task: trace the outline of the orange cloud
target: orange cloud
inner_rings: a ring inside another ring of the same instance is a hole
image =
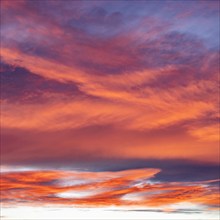
[[[199,140],[204,141],[219,141],[220,139],[220,131],[219,124],[213,124],[205,126],[191,128],[189,131],[190,134],[198,138]]]
[[[135,25],[129,23],[123,11],[119,13],[112,13],[102,9],[102,13],[89,7],[85,10],[73,4],[70,9],[62,2],[45,2],[43,11],[40,5],[18,0],[16,4],[9,1],[2,1],[3,11],[2,28],[3,32],[1,54],[2,62],[10,66],[9,70],[1,72],[6,87],[14,87],[13,94],[7,94],[1,100],[1,126],[5,135],[3,148],[4,163],[22,163],[61,161],[85,160],[92,157],[102,158],[141,159],[159,159],[163,158],[184,159],[214,163],[219,163],[219,129],[216,123],[218,116],[218,62],[219,54],[208,46],[200,39],[189,33],[181,32],[179,24],[175,33],[172,24],[149,16],[137,16]],[[23,101],[32,95],[21,86],[30,83],[29,89],[35,82],[29,79],[30,74],[39,78],[49,86],[51,81],[59,83],[51,93],[50,88],[40,89],[42,96],[38,96],[38,84],[33,89],[34,96],[38,99],[31,102]],[[142,190],[131,188],[107,192],[113,203],[121,203],[116,197],[130,193],[138,193]],[[126,173],[126,178],[119,177],[112,180],[101,181],[99,185],[107,188],[125,184],[131,181]],[[70,86],[77,88],[77,93],[73,90],[66,94],[64,88]],[[25,73],[20,81],[16,68]],[[17,184],[29,186],[28,179]],[[142,174],[135,171],[136,179],[141,178]],[[92,128],[100,128],[98,132],[87,131]],[[19,97],[14,94],[19,90],[23,91]],[[63,193],[63,189],[57,188],[53,191]],[[43,176],[30,177],[36,181]],[[107,26],[106,33],[114,33],[107,37],[104,33]],[[42,185],[40,193],[46,193]],[[103,203],[107,201],[101,197],[99,201]],[[13,101],[6,96],[14,96]],[[197,196],[204,193],[198,190]],[[118,23],[123,25],[115,29]],[[173,198],[178,196],[173,192]],[[62,198],[52,198],[57,201]],[[184,12],[180,17],[185,18]],[[52,177],[45,176],[45,180]],[[79,186],[86,190],[86,186]],[[106,132],[101,131],[107,127]],[[90,27],[84,30],[84,26]]]
[[[1,196],[3,205],[44,205],[48,204],[73,205],[81,207],[95,207],[99,206],[104,207],[111,205],[121,206],[152,207],[163,207],[166,205],[171,205],[183,202],[188,202],[205,205],[209,208],[213,208],[217,206],[219,197],[216,186],[207,185],[210,181],[186,183],[182,182],[159,183],[149,182],[148,179],[151,178],[160,171],[157,169],[139,169],[135,170],[130,170],[115,172],[97,172],[61,171],[34,171],[12,172],[2,173],[1,190]]]
[[[53,63],[40,58],[32,57],[28,55],[18,53],[4,48],[2,54],[6,62],[13,63],[17,58],[25,60],[24,67],[37,74],[63,82],[71,81],[79,84],[79,89],[86,94],[102,98],[100,102],[87,99],[79,100],[73,102],[69,101],[63,104],[62,97],[57,96],[55,104],[53,103],[34,105],[11,106],[6,103],[6,114],[3,107],[3,127],[9,127],[43,129],[55,129],[72,128],[80,126],[88,126],[92,124],[107,124],[113,120],[120,127],[128,129],[136,129],[144,130],[163,126],[167,126],[187,120],[196,119],[201,117],[210,111],[216,111],[216,106],[212,101],[202,100],[191,100],[187,101],[181,97],[189,93],[201,93],[204,89],[208,89],[211,85],[202,83],[200,87],[195,87],[194,83],[186,87],[175,88],[174,90],[160,91],[154,89],[144,88],[142,90],[132,91],[131,86],[140,86],[159,75],[164,74],[169,74],[169,68],[165,71],[163,70],[138,72],[130,74],[124,74],[116,76],[93,76],[86,74],[79,70],[62,65]],[[18,113],[26,116],[27,120],[21,120]],[[83,115],[79,121],[78,115]],[[87,110],[93,108],[95,111]]]
[[[169,66],[163,69],[159,68],[155,70],[150,69],[142,71],[115,75],[97,75],[89,74],[77,68],[23,53],[18,50],[3,47],[1,52],[4,61],[14,65],[20,64],[35,74],[64,83],[76,83],[79,89],[85,96],[73,101],[72,100],[62,101],[63,96],[56,95],[51,102],[45,104],[37,103],[33,105],[16,105],[11,103],[3,102],[4,107],[2,111],[2,126],[8,128],[51,130],[84,127],[98,124],[105,125],[114,122],[114,126],[124,129],[141,130],[146,130],[170,126],[190,120],[199,120],[204,117],[209,112],[217,113],[217,109],[216,100],[211,97],[211,94],[203,92],[213,89],[216,86],[214,81],[207,80],[193,81],[186,85],[164,90],[160,89],[143,86],[143,85],[159,79],[166,74],[167,78],[176,68],[175,66]],[[199,135],[198,132],[193,131],[188,133],[196,137],[203,135],[203,139],[209,139],[209,133],[204,132]],[[87,95],[100,99],[94,100]],[[185,98],[188,94],[188,99]],[[23,115],[22,120],[20,115]]]

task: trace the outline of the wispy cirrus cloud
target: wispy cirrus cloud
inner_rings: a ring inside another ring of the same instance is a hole
[[[209,112],[217,112],[216,101],[212,98],[217,96],[216,85],[213,79],[217,79],[218,70],[217,65],[218,55],[216,51],[208,47],[207,42],[192,33],[182,33],[177,25],[168,20],[161,21],[160,15],[153,16],[149,14],[140,16],[131,14],[124,11],[119,12],[115,9],[108,11],[102,3],[96,2],[88,7],[83,3],[78,6],[72,3],[70,9],[59,3],[45,4],[42,12],[42,3],[29,3],[25,1],[20,1],[15,5],[3,2],[3,32],[7,37],[3,37],[3,47],[1,53],[3,61],[11,65],[21,66],[29,71],[46,79],[51,79],[67,84],[73,84],[82,94],[83,102],[78,104],[83,107],[77,107],[68,100],[65,104],[73,113],[72,117],[64,108],[57,116],[54,110],[59,108],[62,104],[61,97],[57,96],[54,106],[48,104],[39,106],[43,112],[51,111],[47,118],[36,108],[37,114],[34,113],[35,106],[25,106],[24,108],[33,113],[35,120],[28,118],[29,125],[24,122],[19,123],[19,119],[13,118],[13,112],[9,113],[4,121],[7,128],[13,124],[24,128],[45,129],[49,128],[60,129],[71,127],[91,126],[95,121],[99,124],[105,124],[109,121],[116,121],[116,126],[137,129],[149,129],[160,126],[167,126],[193,119],[199,119]],[[95,115],[83,112],[86,105],[90,110],[92,105],[96,109],[101,109],[98,105],[105,105],[110,112],[105,109]],[[77,109],[84,113],[81,125],[74,120],[78,114]],[[83,95],[102,99],[98,103],[89,98],[85,100]],[[109,30],[112,26],[117,31],[109,35]],[[41,22],[48,12],[52,19],[47,19]],[[169,10],[163,3],[162,14]],[[190,14],[195,13],[196,8],[193,3]],[[8,110],[22,107],[9,105]],[[57,15],[52,9],[57,10],[59,6],[61,10]],[[13,11],[17,20],[10,19]],[[127,22],[131,15],[135,22]],[[28,15],[31,20],[24,19],[24,14]],[[61,12],[65,12],[63,19],[59,16]],[[41,115],[42,120],[37,119],[36,114]],[[184,12],[177,10],[176,16]],[[212,6],[208,10],[213,11]],[[154,6],[149,3],[150,8]],[[71,11],[75,12],[73,17]],[[202,3],[199,7],[203,8]],[[27,113],[21,110],[26,115]]]
[[[1,97],[1,160],[3,165],[7,167],[9,172],[2,173],[3,179],[2,184],[3,202],[7,207],[44,205],[106,208],[112,206],[118,208],[146,210],[153,209],[163,213],[168,212],[176,213],[184,212],[184,203],[188,214],[189,204],[196,207],[192,212],[216,209],[218,204],[217,185],[218,180],[217,165],[219,161],[218,93],[219,71],[219,39],[215,37],[219,32],[219,1],[190,1],[186,4],[182,1],[142,1],[138,2],[124,1],[33,1],[18,0],[16,2],[2,0],[1,5]],[[33,168],[36,170],[12,172],[11,165],[21,167],[21,169]],[[76,168],[90,168],[88,172],[72,171]],[[67,171],[53,171],[56,167]]]

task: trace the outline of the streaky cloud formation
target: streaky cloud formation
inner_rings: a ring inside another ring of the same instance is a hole
[[[20,0],[13,1],[1,0],[1,69],[0,73],[1,87],[1,162],[3,219],[13,219],[19,215],[21,219],[51,219],[50,213],[54,213],[54,219],[59,219],[63,212],[68,213],[66,218],[70,219],[73,214],[70,209],[75,211],[77,219],[87,219],[85,212],[96,213],[92,219],[107,219],[108,214],[117,219],[146,219],[145,211],[151,219],[218,219],[219,191],[219,144],[220,140],[219,119],[219,0],[189,1],[160,0],[156,1],[94,0],[68,1],[56,0],[40,0],[36,1]],[[30,210],[29,215],[23,216],[23,208]],[[42,215],[34,215],[40,207]]]
[[[51,204],[72,205],[78,207],[96,207],[98,206],[105,207],[110,205],[123,206],[161,207],[162,210],[166,211],[166,206],[180,203],[185,201],[204,205],[208,208],[217,208],[219,199],[218,189],[217,185],[209,185],[220,181],[215,180],[196,182],[171,182],[167,183],[159,182],[150,182],[150,179],[161,170],[155,169],[137,169],[135,170],[128,170],[113,172],[91,172],[69,171],[28,171],[6,172],[2,173],[2,180],[1,184],[2,194],[2,198],[6,206],[19,204],[34,205],[40,204],[45,205]]]

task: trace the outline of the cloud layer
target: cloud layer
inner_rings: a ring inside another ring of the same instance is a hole
[[[185,203],[195,205],[198,211],[216,209],[219,199],[217,191],[219,155],[219,39],[219,1],[169,1],[88,1],[30,1],[22,0],[10,1],[2,0],[1,6],[1,162],[4,167],[8,167],[8,172],[2,172],[2,196],[4,205],[8,207],[24,206],[53,205],[73,206],[81,208],[97,206],[101,208],[115,206],[141,210],[158,209],[158,212],[179,212],[179,207]],[[35,170],[14,172],[13,166],[18,166],[24,169],[30,168]],[[76,170],[87,169],[87,172],[66,170]]]
[[[1,191],[3,205],[7,206],[20,205],[47,205],[51,204],[56,205],[70,205],[76,207],[106,207],[110,206],[133,207],[143,207],[147,208],[158,207],[165,211],[171,205],[186,202],[203,205],[209,209],[217,209],[219,200],[218,188],[216,184],[219,180],[214,180],[198,182],[171,182],[167,183],[150,181],[151,178],[161,170],[155,169],[137,169],[135,170],[127,170],[115,172],[91,172],[69,171],[22,171],[2,173]]]
[[[54,162],[59,159],[55,152],[60,156],[60,160],[68,155],[77,155],[83,158],[98,153],[99,158],[111,157],[134,158],[179,158],[218,163],[217,151],[219,139],[218,114],[218,48],[214,36],[219,27],[215,19],[218,14],[214,1],[209,4],[192,2],[190,7],[180,3],[142,3],[135,5],[131,2],[94,2],[89,5],[85,2],[68,4],[60,1],[52,2],[38,2],[16,1],[16,4],[2,1],[2,38],[1,101],[2,107],[1,111],[3,136],[3,163],[26,161],[38,157],[41,162],[45,157],[45,162],[54,158]],[[207,26],[201,25],[205,16]],[[152,8],[158,12],[151,14]],[[207,27],[212,28],[207,35]],[[188,25],[190,20],[192,27]],[[30,134],[26,138],[25,133]]]

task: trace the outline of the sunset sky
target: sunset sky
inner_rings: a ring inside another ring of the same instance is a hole
[[[144,219],[171,220],[194,219],[215,220],[219,219],[219,164],[220,160],[219,135],[219,10],[219,1],[169,0],[98,0],[1,0],[1,7],[1,202],[1,218],[5,220],[42,219]]]

